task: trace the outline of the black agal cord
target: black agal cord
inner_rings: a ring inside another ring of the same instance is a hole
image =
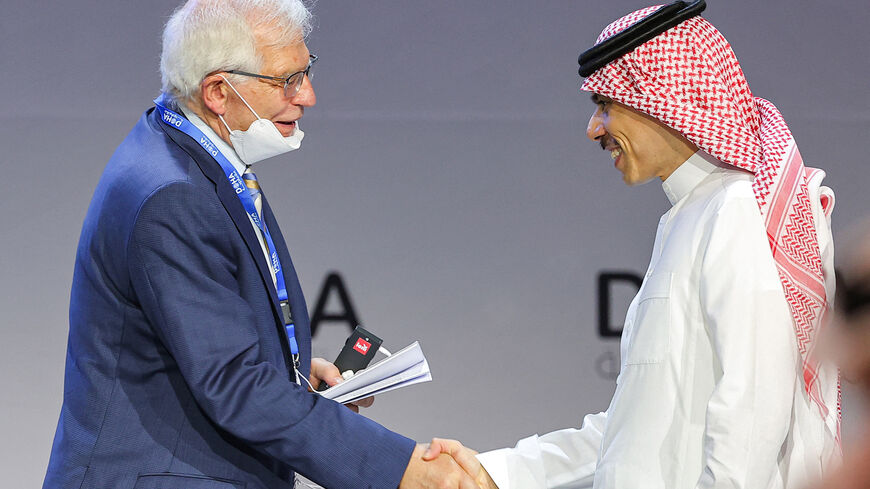
[[[627,53],[656,36],[688,19],[699,15],[706,7],[706,0],[697,0],[693,2],[678,1],[662,7],[654,13],[619,33],[584,52],[578,58],[580,76],[587,77],[605,65]]]

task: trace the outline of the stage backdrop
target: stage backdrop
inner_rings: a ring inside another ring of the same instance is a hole
[[[627,189],[608,156],[583,136],[593,104],[579,91],[576,58],[611,20],[648,4],[641,0],[517,2],[482,0],[443,0],[435,2],[322,0],[313,5],[317,24],[308,46],[320,56],[314,80],[318,101],[301,122],[307,136],[301,151],[256,164],[257,173],[282,225],[312,311],[323,295],[315,351],[333,359],[346,336],[351,313],[395,350],[419,339],[430,362],[435,382],[382,396],[366,414],[389,427],[422,441],[434,436],[456,437],[479,450],[511,445],[520,437],[579,424],[584,414],[607,408],[618,363],[616,332],[634,289],[629,280],[609,281],[610,303],[600,308],[598,286],[602,273],[642,274],[647,264],[658,219],[669,207],[658,182]],[[0,458],[6,487],[40,487],[62,399],[69,291],[78,234],[93,188],[113,150],[159,92],[160,31],[177,0],[121,1],[0,0],[0,162],[4,179],[0,217],[0,322]],[[867,1],[711,0],[706,15],[732,43],[756,95],[774,100],[785,116],[808,164],[828,170],[827,183],[836,190],[835,235],[869,212],[867,156],[870,127]],[[861,423],[856,401],[847,394],[845,437],[849,439]],[[601,310],[609,310],[610,322],[599,325]]]

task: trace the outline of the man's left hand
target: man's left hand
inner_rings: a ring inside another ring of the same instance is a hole
[[[326,382],[327,385],[331,387],[344,381],[337,367],[332,363],[322,358],[313,358],[311,364],[311,372],[309,377],[309,381],[314,389],[318,388],[322,382]],[[358,414],[360,407],[370,407],[374,401],[374,397],[370,397],[350,403],[344,405]]]

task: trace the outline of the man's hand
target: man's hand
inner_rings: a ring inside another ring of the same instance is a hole
[[[465,472],[474,479],[477,485],[481,489],[499,489],[485,469],[476,458],[477,452],[469,448],[465,447],[458,441],[454,440],[434,438],[428,448],[423,454],[422,459],[428,461],[433,460],[440,455],[445,454],[450,455]]]
[[[322,358],[313,358],[311,364],[311,372],[309,377],[309,381],[314,389],[318,388],[322,382],[326,382],[327,385],[331,387],[344,381],[337,367],[332,363]],[[370,407],[374,401],[374,397],[370,397],[350,403],[344,405],[358,414],[360,407]]]
[[[453,458],[446,454],[435,453],[430,455],[428,461],[424,461],[423,454],[427,449],[427,445],[418,444],[413,453],[399,486],[399,489],[477,489],[475,482],[457,463]]]

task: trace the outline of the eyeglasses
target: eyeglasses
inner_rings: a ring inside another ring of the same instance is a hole
[[[311,78],[310,72],[313,64],[318,60],[318,56],[310,53],[308,65],[304,70],[293,73],[283,77],[270,76],[258,74],[237,70],[227,70],[227,73],[259,78],[273,81],[283,83],[284,98],[292,98],[298,93],[305,77]]]

